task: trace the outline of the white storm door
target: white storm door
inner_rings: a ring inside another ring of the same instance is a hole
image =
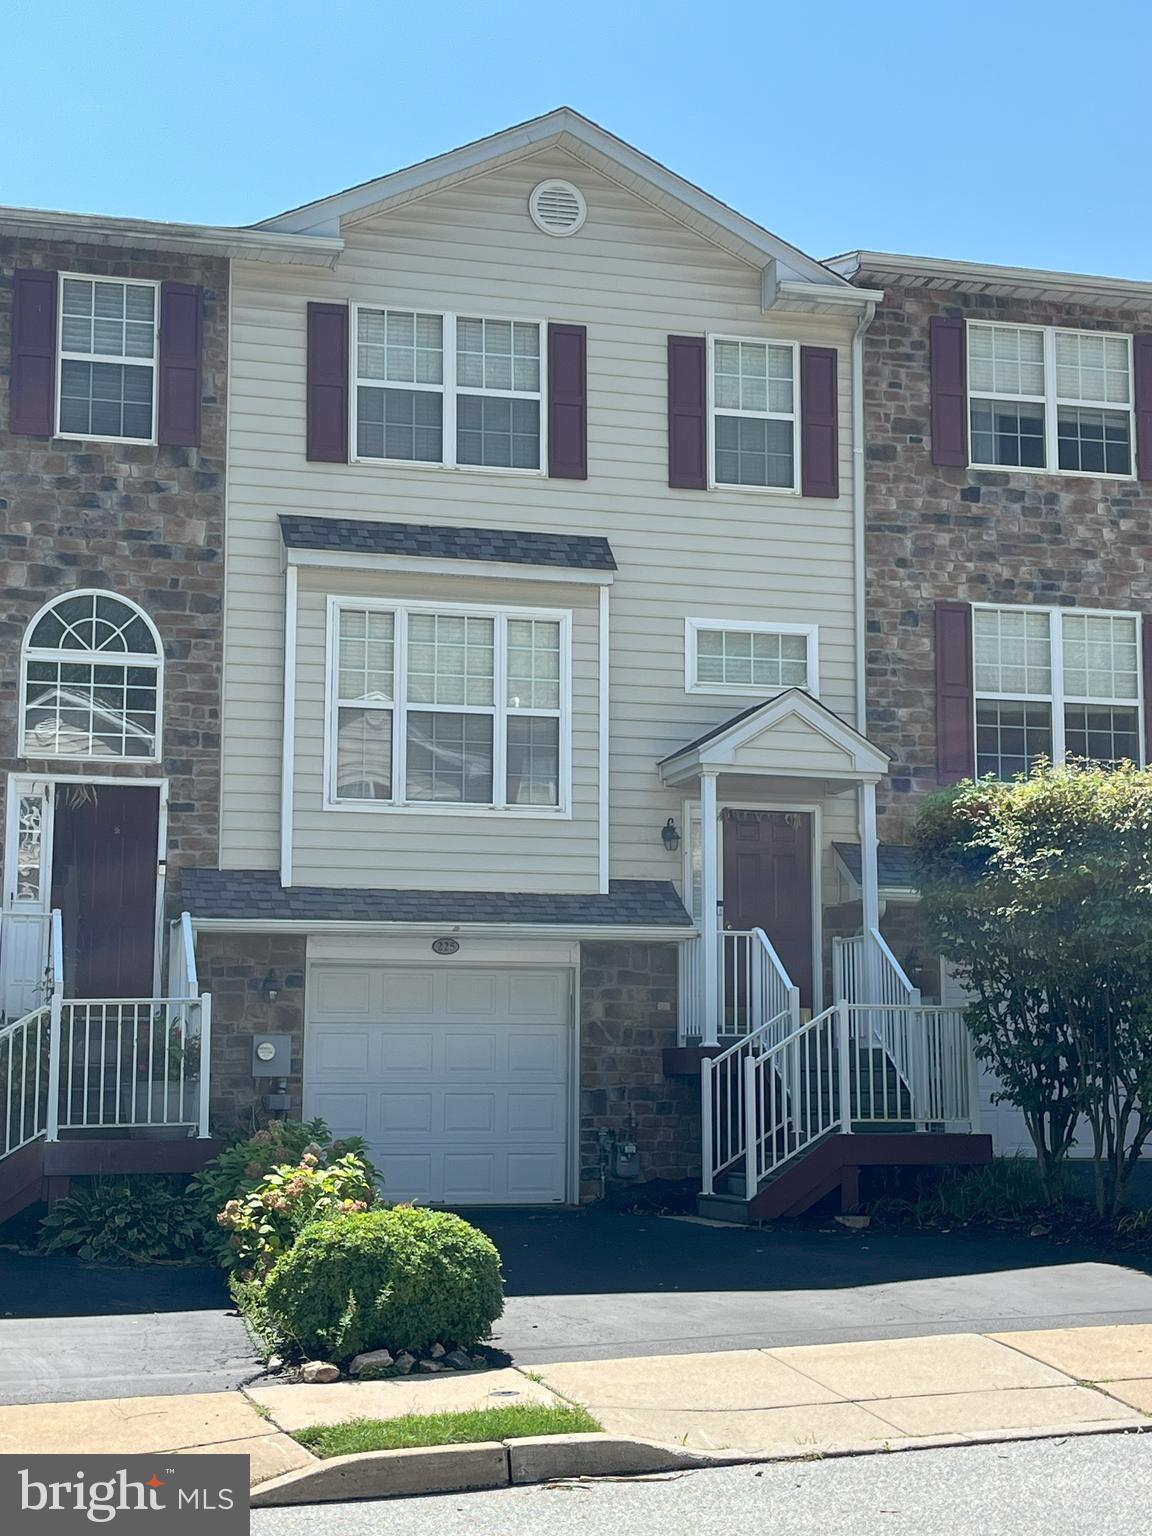
[[[452,1205],[560,1203],[567,1199],[567,1179],[571,1041],[570,1014],[571,974],[563,970],[422,968],[324,965],[310,970],[305,1059],[306,1114],[322,1116],[336,1134],[364,1135],[388,1198]]]
[[[52,784],[47,781],[13,776],[8,779],[3,900],[0,910],[0,1009],[10,1022],[46,1002],[51,894],[52,842]]]

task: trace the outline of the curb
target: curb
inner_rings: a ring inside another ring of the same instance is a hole
[[[1090,1435],[1152,1433],[1152,1420],[1135,1419],[1102,1423],[918,1437],[823,1450],[739,1451],[696,1451],[645,1440],[599,1433],[533,1437],[492,1442],[360,1453],[316,1462],[314,1466],[281,1475],[251,1489],[252,1508],[485,1490],[568,1479],[635,1477],[678,1471],[841,1458]]]

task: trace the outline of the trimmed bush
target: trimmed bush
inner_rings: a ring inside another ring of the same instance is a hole
[[[485,1338],[504,1307],[499,1253],[487,1236],[453,1214],[403,1205],[332,1217],[310,1224],[272,1268],[262,1289],[262,1303],[273,1326],[308,1355],[340,1361],[367,1350],[422,1350],[437,1342],[467,1347]]]

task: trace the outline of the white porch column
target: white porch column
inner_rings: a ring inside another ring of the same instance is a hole
[[[703,951],[702,977],[704,1010],[702,1039],[705,1044],[714,1044],[718,1040],[720,1012],[719,925],[717,919],[718,893],[718,842],[717,771],[704,770],[701,775],[702,910],[701,915],[701,940]]]
[[[859,827],[861,846],[862,923],[864,934],[862,949],[862,971],[863,999],[870,1002],[878,999],[878,953],[872,937],[873,931],[879,931],[878,851],[875,783],[868,782],[860,784],[859,801]]]

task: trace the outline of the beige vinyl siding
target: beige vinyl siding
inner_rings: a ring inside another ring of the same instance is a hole
[[[435,599],[448,603],[569,610],[572,617],[572,778],[570,815],[516,816],[389,812],[382,809],[323,810],[325,669],[328,597],[427,601],[427,579],[326,569],[300,572],[295,740],[294,883],[330,884],[332,867],[340,868],[342,885],[372,887],[597,891],[598,885],[597,840],[597,725],[598,613],[596,589],[559,584],[436,578]]]
[[[732,716],[752,700],[684,692],[685,617],[819,624],[821,700],[851,722],[854,702],[850,364],[851,322],[817,315],[760,311],[760,274],[562,152],[552,150],[343,229],[348,248],[333,272],[234,264],[222,860],[227,867],[278,866],[283,572],[276,515],[294,513],[605,535],[621,568],[611,589],[611,872],[614,877],[669,878],[679,870],[658,836],[667,815],[679,815],[682,791],[662,789],[655,763],[687,741]],[[305,314],[309,301],[345,300],[587,325],[589,474],[587,482],[437,468],[305,462]],[[668,334],[709,332],[837,346],[840,355],[841,497],[827,502],[762,491],[673,491],[667,487],[666,348]],[[498,823],[491,835],[510,856],[486,867],[492,884],[515,889],[525,870],[551,860],[553,889],[586,889],[593,878],[582,838],[560,850],[548,825]],[[298,880],[346,883],[340,814],[322,812],[315,771],[300,760],[296,790]],[[526,214],[527,195],[537,182],[553,175],[575,180],[588,199],[588,221],[579,235],[559,241],[537,232]],[[359,870],[380,883],[394,883],[389,860],[395,835],[380,815],[356,818]],[[461,820],[444,818],[431,828],[447,849],[458,836]],[[592,765],[595,733],[574,738],[576,760]],[[301,677],[314,666],[315,635],[301,635]],[[412,878],[431,887],[448,882],[424,859]],[[428,576],[420,595],[435,599],[451,588]],[[522,582],[506,582],[508,603],[522,602]],[[533,865],[530,842],[549,851]]]

